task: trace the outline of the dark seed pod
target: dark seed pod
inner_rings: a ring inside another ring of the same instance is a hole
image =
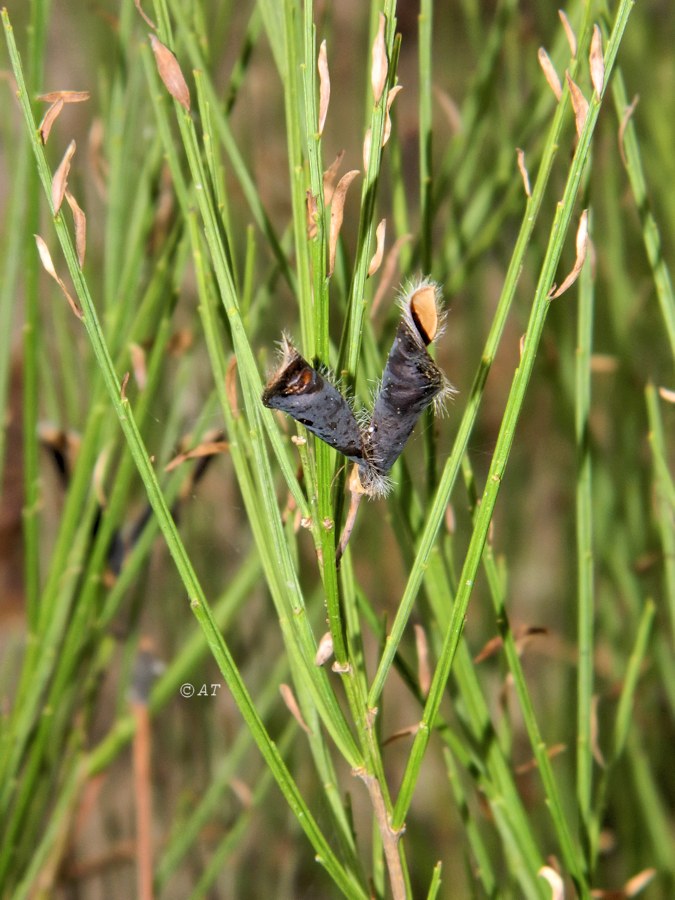
[[[288,339],[284,337],[282,346],[283,356],[281,365],[268,382],[262,396],[262,403],[269,408],[278,409],[291,416],[322,440],[353,461],[359,463],[363,460],[361,432],[351,407],[339,391],[298,353]]]
[[[390,470],[401,453],[421,414],[429,405],[451,391],[445,376],[425,349],[437,336],[440,330],[440,318],[436,285],[424,280],[402,299],[403,316],[386,363],[381,384],[375,400],[372,418],[364,436],[366,462],[362,469],[362,480],[367,490],[376,493],[386,492],[386,483],[381,480]]]

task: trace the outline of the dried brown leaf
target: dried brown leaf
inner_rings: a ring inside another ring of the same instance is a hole
[[[503,640],[500,636],[496,636],[487,641],[477,655],[475,656],[473,661],[477,664],[493,656],[500,651],[503,645]]]
[[[657,873],[656,868],[647,868],[629,879],[624,886],[624,890],[626,897],[630,898],[635,896],[639,893],[653,880]]]
[[[562,88],[560,80],[556,72],[552,62],[545,49],[541,46],[538,51],[538,60],[547,81],[557,100],[560,100],[562,93]]]
[[[439,88],[435,84],[432,89],[437,100],[447,120],[453,134],[458,134],[462,129],[461,113],[457,104],[448,93]]]
[[[219,440],[217,441],[204,441],[190,450],[179,454],[170,461],[165,467],[165,472],[171,472],[185,462],[189,460],[209,457],[225,453],[229,450],[229,443],[226,441]]]
[[[75,234],[76,251],[80,268],[83,268],[86,252],[86,216],[74,197],[71,192],[66,190],[65,196],[73,215]]]
[[[73,312],[79,319],[83,319],[83,312],[74,299],[70,294],[61,278],[58,275],[53,264],[50,253],[45,242],[38,234],[34,235],[41,262],[45,270],[58,284],[65,296]]]
[[[144,350],[140,344],[131,342],[129,345],[130,356],[135,380],[140,390],[145,389],[147,382],[147,376],[146,355]]]
[[[104,201],[107,197],[107,191],[106,184],[109,168],[104,152],[104,136],[103,123],[99,117],[93,120],[89,131],[87,151],[89,166],[93,176],[94,184],[99,195]]]
[[[254,800],[254,796],[253,792],[249,786],[239,778],[232,778],[229,783],[230,788],[238,799],[244,809],[249,809],[253,806]]]
[[[339,181],[332,198],[331,207],[330,232],[329,245],[329,263],[328,276],[332,275],[334,269],[337,243],[343,220],[345,199],[348,189],[355,177],[359,174],[359,170],[351,170],[344,175]]]
[[[314,661],[316,666],[321,666],[330,659],[333,654],[333,641],[330,632],[326,632],[320,639]]]
[[[445,527],[449,535],[454,535],[456,530],[456,518],[452,502],[447,504],[444,516]]]
[[[323,178],[324,201],[326,205],[330,204],[332,199],[338,172],[345,154],[345,150],[341,150],[337,155],[334,161],[324,173]]]
[[[385,87],[388,73],[388,63],[385,38],[385,34],[386,20],[384,15],[380,12],[378,31],[372,47],[371,83],[375,104],[379,104],[381,98]]]
[[[374,296],[370,311],[371,318],[375,316],[394,279],[402,247],[412,239],[412,235],[406,234],[398,238],[386,256],[378,287]]]
[[[639,95],[636,94],[624,113],[618,132],[618,141],[620,153],[624,166],[627,166],[627,161],[624,148],[624,141],[625,133],[639,100]]]
[[[525,154],[523,150],[519,148],[516,148],[517,152],[517,158],[518,166],[523,182],[525,192],[527,197],[531,197],[531,189],[529,175],[525,163]]]
[[[44,93],[37,96],[37,100],[44,102],[54,103],[61,99],[64,104],[84,102],[90,98],[90,91],[82,91],[62,90]]]
[[[403,89],[403,85],[395,85],[390,91],[387,98],[386,113],[383,134],[382,146],[384,147],[388,141],[391,134],[392,125],[391,121],[390,112],[393,102],[398,94]]]
[[[537,875],[549,883],[552,891],[551,900],[565,900],[565,895],[564,884],[562,879],[558,872],[550,866],[544,866],[539,869]]]
[[[62,204],[66,191],[69,172],[72,159],[76,150],[76,143],[72,139],[65,152],[61,162],[57,168],[52,179],[51,193],[54,215],[58,213]]]
[[[590,369],[593,374],[611,374],[617,371],[619,363],[618,357],[609,354],[593,353],[590,358]]]
[[[109,454],[105,448],[99,455],[95,462],[92,474],[92,483],[99,506],[103,508],[107,507],[107,498],[105,493],[104,482],[108,462]]]
[[[427,697],[431,683],[431,674],[429,662],[428,645],[425,629],[417,623],[414,627],[416,650],[418,662],[418,682],[422,696]]]
[[[382,219],[379,223],[376,230],[376,250],[370,262],[367,274],[370,277],[377,272],[381,265],[384,253],[386,226],[386,219]]]
[[[577,52],[577,41],[576,36],[566,15],[563,10],[558,10],[559,16],[562,23],[570,49],[572,58],[576,58]]]
[[[578,278],[586,258],[589,244],[588,229],[588,211],[584,210],[581,215],[576,237],[576,257],[574,265],[570,272],[566,277],[560,287],[553,289],[549,296],[550,299],[555,299],[559,297],[564,293],[575,283]]]
[[[604,64],[601,32],[597,24],[594,26],[590,50],[589,60],[591,79],[597,97],[600,98],[603,92],[605,71]]]
[[[289,685],[282,683],[279,688],[283,701],[299,725],[307,734],[312,735],[311,730],[304,721],[300,709],[293,692]]]
[[[190,111],[190,96],[188,87],[176,57],[155,35],[151,33],[150,41],[155,58],[159,75],[168,91],[186,110]]]
[[[589,105],[581,90],[578,86],[571,78],[568,72],[566,72],[566,78],[570,91],[571,99],[575,115],[575,123],[577,135],[580,136],[587,118]]]
[[[665,387],[661,386],[658,390],[659,396],[668,403],[675,404],[675,390],[669,389]]]
[[[330,76],[328,67],[326,41],[321,42],[318,58],[319,90],[319,113],[318,132],[321,137],[323,133],[329,105],[330,95]]]
[[[417,734],[421,724],[418,722],[411,725],[399,729],[386,737],[382,742],[382,747],[387,746],[402,738]]]
[[[54,123],[60,114],[64,106],[64,100],[58,97],[47,110],[39,126],[40,139],[43,145],[47,143],[52,127]]]
[[[155,31],[158,29],[156,25],[143,10],[140,3],[140,0],[134,0],[135,7],[145,22],[150,27]]]
[[[538,763],[535,757],[533,757],[526,762],[515,767],[514,772],[519,775],[523,775],[528,773],[537,769]],[[563,743],[558,743],[547,748],[546,753],[547,757],[551,759],[567,750],[567,746]]]
[[[306,189],[306,224],[307,238],[311,240],[315,239],[318,233],[318,211],[317,198],[310,189]]]
[[[239,416],[239,412],[237,392],[237,358],[233,355],[229,360],[226,371],[225,385],[226,395],[233,418],[237,419]]]

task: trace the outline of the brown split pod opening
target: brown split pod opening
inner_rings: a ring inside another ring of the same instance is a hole
[[[435,285],[424,284],[413,293],[409,302],[410,313],[413,321],[421,337],[426,345],[430,344],[436,337],[438,330],[438,314],[436,292]]]

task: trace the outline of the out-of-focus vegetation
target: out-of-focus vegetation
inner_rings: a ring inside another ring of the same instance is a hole
[[[35,0],[5,13],[0,328],[1,465],[0,546],[0,896],[7,897],[466,897],[614,896],[672,897],[675,887],[672,747],[675,740],[675,559],[673,466],[675,306],[669,274],[675,226],[673,10],[667,2],[571,3],[564,22],[547,4],[490,3],[224,2],[157,0],[144,21],[134,3],[56,4]],[[442,419],[424,415],[395,470],[391,497],[361,503],[343,564],[333,561],[351,499],[344,461],[290,420],[262,408],[260,393],[282,330],[292,335],[305,356],[330,368],[358,407],[368,408],[397,324],[396,289],[420,273],[441,284],[450,314],[435,357],[458,390]],[[329,273],[332,186],[353,169],[333,272]],[[73,139],[67,189],[86,216],[86,233],[68,198],[52,216],[61,178],[52,179]],[[318,58],[324,39],[331,97],[321,135]],[[317,642],[330,630],[335,654],[322,668],[313,662]],[[36,127],[53,102],[55,119],[45,146]],[[386,219],[383,261],[374,267],[376,225]],[[584,261],[576,280],[552,300],[553,288]],[[322,174],[345,151],[333,183]],[[377,61],[387,82],[372,84]]]

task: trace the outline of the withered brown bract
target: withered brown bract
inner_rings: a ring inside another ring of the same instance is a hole
[[[338,390],[299,354],[285,336],[282,345],[283,357],[280,366],[270,379],[263,393],[262,400],[265,406],[283,411],[298,421],[310,431],[351,460],[360,463],[363,459],[362,439],[359,427],[350,405]]]

